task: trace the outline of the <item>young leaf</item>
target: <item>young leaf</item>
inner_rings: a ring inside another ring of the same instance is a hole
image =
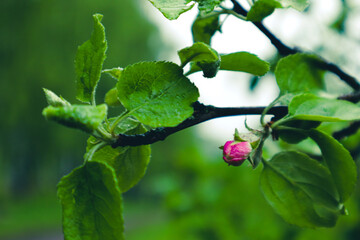
[[[105,98],[105,102],[108,106],[112,106],[114,107],[118,106],[122,106],[118,98],[118,92],[116,87],[115,87],[111,89],[106,93]]]
[[[321,98],[311,94],[302,94],[293,98],[289,106],[289,114],[283,119],[284,121],[295,120],[295,119],[300,120],[319,121],[326,122],[351,121],[360,120],[360,107],[350,102],[342,100]]]
[[[108,74],[113,78],[116,80],[119,80],[122,72],[123,68],[118,67],[116,68],[102,70],[103,73],[107,73]]]
[[[80,129],[87,132],[91,133],[100,125],[107,115],[107,106],[104,104],[96,106],[82,105],[76,105],[57,107],[49,106],[44,109],[42,113],[46,119],[55,121],[59,123],[68,127]]]
[[[181,14],[191,9],[194,5],[194,3],[193,3],[189,5],[189,3],[193,1],[191,0],[149,0],[164,16],[170,20],[174,20],[178,18]]]
[[[113,168],[116,174],[118,182],[119,187],[122,192],[126,192],[136,184],[137,184],[144,175],[146,171],[148,164],[150,160],[150,153],[151,155],[150,145],[142,145],[144,146],[130,147],[118,147],[114,149],[110,146],[106,146],[97,151],[93,156],[91,161],[105,162]],[[146,132],[146,130],[141,123],[130,118],[128,118],[120,123],[117,127],[113,133],[118,134],[124,133],[129,135],[140,134]],[[87,150],[89,151],[93,145],[94,137],[90,137],[88,141],[88,145]]]
[[[68,106],[72,105],[70,103],[61,97],[57,96],[56,94],[51,91],[47,89],[43,88],[44,94],[45,92],[46,99],[49,105],[55,107]]]
[[[215,76],[219,68],[220,64],[220,57],[218,53],[208,45],[202,42],[195,42],[192,46],[182,49],[178,53],[179,57],[181,61],[181,66],[184,67],[187,63],[192,62],[196,64],[203,72],[205,77],[211,78]]]
[[[141,122],[152,127],[172,127],[177,125],[192,115],[193,111],[192,104],[196,101],[199,96],[198,89],[183,74],[183,69],[174,63],[164,62],[142,62],[126,67],[123,72],[120,79],[117,84],[118,93],[118,97],[125,108],[129,111],[129,115],[133,115]]]
[[[341,206],[338,201],[335,187],[328,169],[306,155],[298,152],[290,151],[276,154],[270,161],[264,163],[264,168],[261,177],[261,187],[266,199],[270,204],[287,222],[303,227],[331,227],[335,225],[339,214]]]
[[[281,5],[285,8],[290,7],[295,9],[299,11],[304,11],[309,4],[309,1],[307,0],[276,0],[281,3]]]
[[[58,186],[58,194],[63,210],[63,230],[65,239],[72,240],[91,239],[124,240],[123,232],[124,230],[122,214],[122,199],[120,190],[117,184],[115,173],[110,167],[103,163],[97,162],[87,162],[86,164],[74,170],[68,175],[62,178]]]
[[[219,15],[201,17],[203,16],[199,15],[198,15],[192,26],[192,31],[193,41],[196,42],[203,42],[209,45],[211,44],[211,39],[216,32],[216,31],[220,31],[219,19]]]
[[[265,74],[269,71],[269,63],[265,61],[262,60],[255,55],[247,52],[235,52],[237,53],[233,53],[225,55],[221,55],[221,62],[220,69],[223,70],[237,71],[246,72],[254,75],[261,76]]]
[[[322,154],[331,173],[331,174],[339,193],[341,202],[345,202],[349,198],[353,191],[356,184],[357,174],[356,165],[349,152],[336,140],[327,134],[321,131],[316,129],[312,129],[308,135],[317,143],[321,150]]]
[[[323,71],[318,69],[315,65],[320,60],[314,55],[301,53],[297,53],[283,58],[278,62],[275,72],[276,81],[280,89],[281,94],[301,92],[306,92],[323,88],[323,80],[322,75]]]
[[[281,8],[282,6],[278,1],[274,0],[259,0],[255,2],[249,11],[247,15],[247,20],[254,22],[261,22],[264,18],[268,16],[274,12],[275,8]]]
[[[213,11],[215,7],[219,5],[223,0],[194,0],[199,3],[198,8],[201,14],[205,14]]]
[[[84,102],[88,103],[95,100],[95,93],[96,87],[100,78],[103,63],[106,57],[105,53],[107,48],[107,43],[105,37],[105,32],[104,27],[101,23],[102,15],[98,14],[93,14],[94,25],[94,29],[90,39],[81,45],[78,49],[76,54],[75,63],[76,76],[77,88],[77,99]]]

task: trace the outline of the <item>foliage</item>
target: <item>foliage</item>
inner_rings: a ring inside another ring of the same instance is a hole
[[[194,44],[178,52],[181,64],[161,61],[143,62],[132,64],[122,68],[102,69],[106,48],[105,30],[100,21],[103,16],[94,14],[94,30],[91,38],[78,48],[76,59],[77,89],[77,98],[90,105],[73,105],[49,91],[45,91],[50,106],[44,109],[43,113],[45,117],[67,126],[80,129],[90,134],[83,164],[61,180],[58,186],[58,193],[63,209],[63,224],[65,239],[123,239],[122,200],[121,193],[128,191],[144,176],[150,157],[150,144],[164,139],[171,134],[215,117],[251,114],[249,109],[224,109],[198,104],[199,90],[186,76],[201,70],[206,78],[215,77],[217,72],[223,70],[247,72],[260,77],[269,71],[269,64],[251,53],[238,52],[222,55],[210,46],[212,36],[218,28],[214,26],[214,19],[193,26]],[[269,106],[257,112],[261,117],[262,130],[255,130],[248,127],[249,133],[244,135],[235,131],[234,141],[250,141],[254,151],[246,156],[254,169],[263,165],[260,185],[266,200],[283,219],[289,223],[302,227],[333,227],[340,216],[347,213],[345,205],[354,190],[357,177],[356,166],[349,151],[330,135],[318,129],[322,122],[360,121],[360,110],[359,105],[343,100],[320,97],[321,91],[325,91],[323,83],[323,74],[325,70],[337,73],[340,78],[346,82],[349,77],[345,72],[334,70],[333,66],[314,54],[299,53],[281,44],[276,45],[280,52],[289,51],[277,64],[275,75],[280,94]],[[213,17],[222,14],[231,14],[244,20],[254,21],[257,27],[259,21],[273,12],[275,8],[291,7],[302,12],[307,6],[307,1],[296,1],[282,0],[272,1],[258,0],[251,9],[249,16],[241,15],[245,10],[234,1],[234,11],[221,6],[222,11],[215,10],[223,1],[204,0],[197,1],[199,10],[198,22],[208,16]],[[320,160],[314,158],[312,154],[304,151],[282,149],[277,153],[265,158],[263,151],[264,144],[271,135],[275,141],[279,137],[291,144],[296,144],[308,138],[313,140],[321,151]],[[105,100],[108,105],[121,105],[125,110],[119,112],[115,118],[107,119],[107,104],[96,105],[95,90],[101,76],[101,72],[109,74],[118,81],[106,95]],[[168,19],[172,20],[193,7],[195,1],[185,0],[149,0]],[[275,117],[269,122],[264,122],[264,117],[271,112]],[[188,62],[191,66],[189,72],[183,74],[183,69]],[[285,104],[280,108],[273,107],[278,102]],[[208,31],[198,29],[208,27],[212,30]],[[255,136],[257,141],[249,140]],[[205,43],[198,40],[205,39]]]

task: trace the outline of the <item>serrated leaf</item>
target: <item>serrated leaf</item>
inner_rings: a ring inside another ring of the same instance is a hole
[[[193,2],[190,0],[149,0],[164,16],[170,20],[174,20],[178,18],[181,14],[191,9],[194,5],[194,3],[190,4],[188,3]]]
[[[100,125],[107,115],[107,106],[104,104],[96,106],[82,105],[76,105],[57,107],[49,106],[44,109],[42,113],[46,119],[55,121],[59,123],[68,127],[75,128],[91,133]]]
[[[339,193],[341,202],[345,202],[350,196],[354,190],[356,183],[357,178],[357,174],[356,165],[349,152],[336,140],[327,134],[317,129],[313,129],[309,131],[309,136],[317,143],[321,150],[322,154],[331,173],[331,174]]]
[[[116,87],[115,87],[111,89],[106,93],[105,98],[105,102],[108,106],[112,106],[114,107],[118,106],[122,106],[118,98],[118,92]]]
[[[45,88],[43,88],[47,102],[50,106],[57,107],[66,106],[70,106],[71,104],[63,98],[58,96],[53,92]]]
[[[106,146],[97,151],[93,156],[91,160],[92,161],[104,162],[111,166],[115,171],[119,186],[122,193],[127,191],[139,182],[146,172],[147,166],[150,160],[150,156],[151,152],[150,145],[142,145],[144,146],[130,147],[121,147],[113,148],[110,146]],[[124,133],[130,135],[146,133],[146,129],[142,125],[142,124],[135,120],[130,118],[128,118],[118,124],[114,132],[116,134],[122,134]],[[97,140],[93,137],[89,137],[87,149],[89,151],[93,145],[94,140]]]
[[[120,190],[117,183],[114,171],[110,167],[103,163],[97,162],[87,162],[86,164],[74,170],[68,175],[62,178],[58,186],[58,194],[63,210],[63,226],[64,238],[67,240],[78,240],[87,239],[91,240],[95,239],[120,240],[124,239],[123,233],[124,229],[122,214],[122,199]]]
[[[141,122],[152,127],[172,127],[177,125],[189,117],[193,114],[193,109],[191,105],[197,100],[199,96],[198,89],[183,74],[183,70],[177,64],[166,62],[145,62],[132,65],[125,68],[117,85],[118,93],[118,97],[125,108],[130,112],[129,114],[134,116]]]
[[[351,121],[360,120],[360,107],[350,102],[343,100],[321,98],[316,96],[312,94],[302,94],[293,98],[289,105],[289,114],[283,120],[287,121],[296,119],[299,120],[317,121],[326,122]]]
[[[106,73],[116,80],[119,80],[122,72],[123,68],[118,67],[116,68],[102,70],[103,73]]]
[[[100,79],[103,63],[106,57],[105,53],[107,48],[107,43],[105,37],[105,31],[104,27],[101,23],[102,15],[98,14],[93,14],[94,25],[94,29],[90,39],[81,45],[78,49],[76,55],[75,62],[77,93],[77,99],[83,102],[90,103],[92,100],[94,103],[96,87]]]
[[[246,72],[254,75],[261,76],[265,74],[269,71],[269,63],[265,61],[262,60],[255,55],[247,52],[235,52],[237,53],[233,53],[225,55],[221,55],[221,62],[220,69],[223,70],[237,71]]]
[[[339,214],[341,206],[338,201],[335,187],[328,169],[306,155],[298,152],[290,151],[276,154],[270,161],[264,163],[264,168],[261,177],[261,187],[266,199],[270,204],[287,222],[303,227],[331,227],[335,225]]]
[[[192,25],[192,31],[193,41],[196,42],[203,42],[209,45],[210,45],[211,41],[211,39],[216,32],[216,31],[220,31],[219,19],[219,15],[201,17],[203,16],[199,15],[198,15],[196,19]]]
[[[199,3],[198,8],[201,14],[204,14],[212,12],[216,6],[217,6],[224,0],[194,0]]]
[[[202,70],[205,77],[211,78],[215,76],[220,66],[220,57],[218,53],[208,45],[202,42],[195,42],[192,46],[182,49],[178,53],[179,57],[181,61],[181,67],[185,66],[187,63],[191,62]],[[193,64],[192,67],[193,69]]]
[[[276,81],[280,89],[281,94],[293,93],[302,92],[307,92],[321,89],[324,87],[322,74],[325,71],[317,69],[316,65],[320,60],[314,55],[301,53],[297,53],[283,58],[278,62],[275,72]]]
[[[282,6],[278,1],[274,0],[258,0],[252,5],[246,17],[247,19],[248,20],[254,22],[261,22],[264,18],[268,16],[274,12],[275,8],[281,8]]]

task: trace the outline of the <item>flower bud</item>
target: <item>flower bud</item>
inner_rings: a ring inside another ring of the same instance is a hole
[[[223,157],[224,161],[230,165],[236,166],[240,166],[249,156],[252,150],[251,143],[247,142],[227,141],[224,146],[223,149]]]

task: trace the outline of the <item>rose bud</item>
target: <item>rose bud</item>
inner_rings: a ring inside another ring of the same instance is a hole
[[[223,147],[223,157],[224,161],[230,165],[236,166],[240,166],[249,156],[252,150],[251,143],[247,142],[227,141]]]

